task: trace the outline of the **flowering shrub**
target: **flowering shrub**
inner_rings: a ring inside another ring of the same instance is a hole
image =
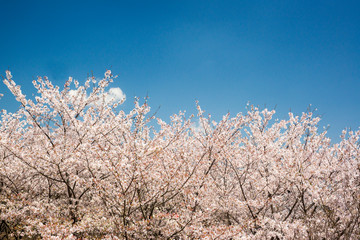
[[[343,131],[341,143],[331,144],[325,132],[319,132],[317,125],[320,119],[307,112],[297,117],[290,113],[287,120],[276,121],[272,119],[275,112],[250,107],[246,114],[239,113],[235,117],[225,116],[217,124],[197,106],[199,126],[194,125],[194,117],[186,118],[183,112],[172,116],[169,124],[157,118],[157,128],[153,122],[154,116],[149,116],[150,107],[136,100],[134,108],[128,114],[117,108],[121,101],[110,101],[106,89],[114,78],[109,70],[99,82],[90,77],[82,87],[70,77],[63,89],[53,85],[47,78],[39,78],[33,83],[38,92],[35,100],[27,99],[8,71],[4,82],[21,105],[21,109],[13,114],[3,110],[0,122],[0,212],[2,236],[53,239],[275,239],[360,239],[360,150],[359,141],[360,131]]]

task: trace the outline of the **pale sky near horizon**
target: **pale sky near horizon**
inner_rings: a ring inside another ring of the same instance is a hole
[[[337,141],[342,129],[350,127],[356,131],[360,127],[360,1],[210,1],[107,1],[5,1],[1,0],[0,27],[1,31],[0,46],[0,73],[5,76],[5,70],[10,69],[16,82],[21,85],[28,97],[34,92],[31,82],[37,76],[47,76],[57,85],[62,85],[69,75],[83,82],[91,71],[97,77],[101,77],[108,68],[119,75],[112,87],[120,89],[128,96],[123,109],[130,109],[135,96],[141,97],[150,96],[149,104],[154,109],[161,106],[158,116],[166,120],[172,114],[184,109],[191,113],[195,113],[195,100],[199,100],[201,107],[217,119],[228,112],[234,115],[239,112],[244,112],[247,102],[261,107],[276,108],[277,112],[276,118],[285,118],[289,109],[297,114],[307,110],[309,104],[318,109],[317,113],[322,116],[322,126],[330,125],[329,136]],[[0,108],[16,111],[17,105],[4,85],[0,83],[0,93],[6,94],[0,101]]]

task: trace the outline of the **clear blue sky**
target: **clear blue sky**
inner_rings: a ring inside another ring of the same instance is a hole
[[[97,76],[101,77],[107,68],[120,75],[113,86],[121,88],[128,97],[124,108],[130,109],[134,96],[144,97],[149,94],[152,109],[162,106],[157,116],[167,119],[170,114],[183,110],[195,112],[195,99],[199,100],[203,108],[217,118],[229,111],[233,114],[245,110],[246,103],[272,108],[277,105],[278,118],[286,117],[289,109],[296,113],[305,111],[310,103],[323,116],[322,125],[330,124],[329,136],[336,140],[344,127],[359,128],[360,120],[360,1],[255,1],[185,1],[49,1],[1,1],[0,28],[0,69],[2,73],[9,68],[18,84],[22,85],[27,96],[32,94],[31,82],[37,75],[47,76],[56,84],[61,85],[70,75],[82,82],[91,71]],[[2,83],[0,91],[6,95],[0,100],[1,108],[15,109],[15,104]]]

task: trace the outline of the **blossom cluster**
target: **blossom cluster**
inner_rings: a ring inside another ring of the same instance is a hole
[[[166,122],[150,114],[150,108],[146,101],[141,104],[137,99],[130,113],[118,109],[123,100],[110,101],[106,90],[114,78],[109,70],[101,81],[90,78],[82,86],[70,77],[62,89],[55,86],[45,77],[32,82],[39,93],[33,100],[27,98],[12,78],[11,73],[7,72],[4,82],[22,107],[15,114],[2,110],[0,121],[0,204],[1,236],[14,237],[26,236],[36,239],[271,239],[360,239],[360,131],[343,131],[340,143],[332,144],[325,131],[319,131],[318,126],[320,119],[309,112],[296,116],[289,112],[289,119],[273,120],[274,111],[249,107],[246,113],[240,113],[233,117],[226,115],[217,123],[197,105],[199,115],[186,117],[184,111],[171,116],[171,121]]]

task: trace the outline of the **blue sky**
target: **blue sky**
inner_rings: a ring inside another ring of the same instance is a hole
[[[15,81],[22,86],[27,95],[33,94],[31,81],[38,76],[48,76],[55,84],[62,85],[69,75],[83,82],[90,72],[100,77],[108,68],[120,76],[112,86],[121,88],[127,96],[124,108],[131,109],[133,96],[144,97],[148,95],[153,109],[161,106],[158,116],[167,120],[170,114],[186,109],[190,113],[195,112],[195,99],[199,100],[201,107],[218,119],[229,111],[233,114],[245,111],[246,102],[263,107],[276,108],[278,118],[285,118],[289,109],[298,114],[306,110],[309,104],[318,109],[317,113],[323,116],[322,125],[330,124],[329,136],[336,140],[342,129],[349,127],[356,130],[360,125],[360,1],[354,1],[208,1],[109,1],[1,1],[0,28],[2,33],[0,39],[0,69],[4,75],[7,68],[12,71]],[[17,106],[2,83],[0,91],[6,95],[0,100],[1,108],[15,110]]]

